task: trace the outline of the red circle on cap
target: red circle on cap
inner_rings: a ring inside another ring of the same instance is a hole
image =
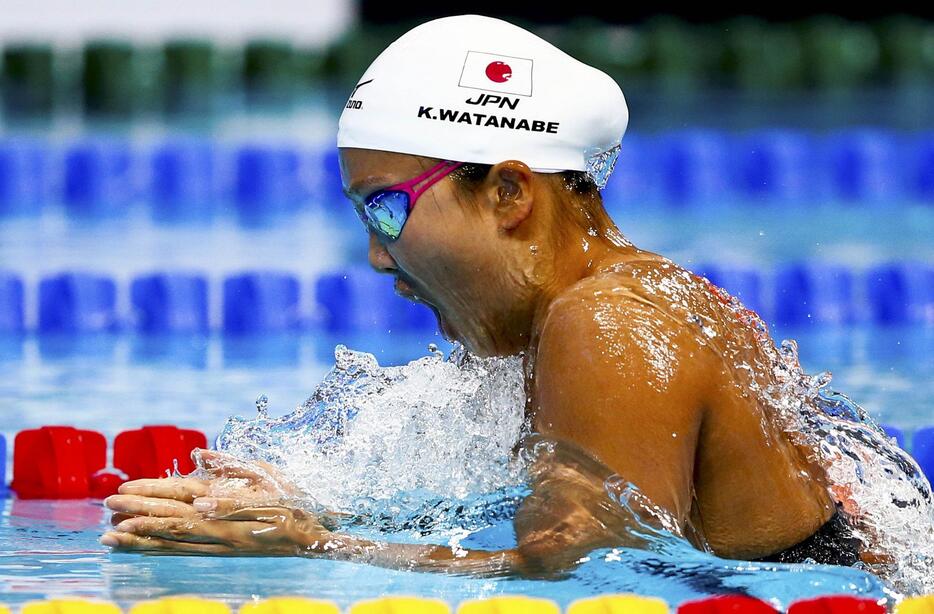
[[[501,61],[496,61],[491,63],[486,67],[485,74],[490,80],[498,83],[502,83],[510,79],[512,75],[512,70],[509,65]]]

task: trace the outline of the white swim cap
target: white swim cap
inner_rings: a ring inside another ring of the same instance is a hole
[[[574,58],[538,36],[505,20],[471,14],[438,18],[415,27],[393,42],[372,62],[352,92],[339,119],[337,146],[381,150],[466,162],[493,164],[510,159],[522,160],[535,172],[586,171],[602,189],[614,166],[628,121],[628,107],[619,86],[611,76]]]

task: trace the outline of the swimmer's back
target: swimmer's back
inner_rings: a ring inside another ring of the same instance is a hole
[[[806,539],[831,517],[834,509],[818,468],[805,462],[805,451],[793,446],[770,416],[774,413],[751,387],[770,383],[767,358],[756,341],[758,333],[726,306],[705,281],[660,256],[643,251],[642,257],[605,260],[594,275],[583,279],[554,300],[538,345],[536,359],[555,375],[577,364],[593,364],[594,353],[614,354],[625,367],[624,377],[611,372],[598,383],[619,388],[619,399],[638,398],[638,404],[619,403],[618,416],[568,401],[540,406],[534,397],[536,429],[547,435],[569,439],[594,452],[604,462],[627,478],[625,467],[614,467],[613,460],[632,466],[633,480],[643,491],[682,510],[669,510],[689,520],[719,556],[747,559],[769,555]],[[591,339],[577,350],[581,356],[553,356],[574,351],[576,344],[558,340],[574,319],[591,320]],[[672,444],[661,437],[695,437],[691,455],[666,452]],[[681,489],[685,479],[693,483],[694,497],[689,503],[667,498],[668,491]],[[649,468],[622,447],[659,451]],[[576,390],[562,394],[593,399],[588,391]],[[644,432],[644,441],[631,431],[635,427]],[[683,474],[670,481],[668,474]]]

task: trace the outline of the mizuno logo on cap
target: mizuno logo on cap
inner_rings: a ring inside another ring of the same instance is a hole
[[[358,109],[362,108],[363,102],[358,100],[354,100],[354,96],[359,88],[372,82],[375,79],[371,79],[358,84],[357,85],[352,92],[348,101],[345,106],[345,108],[350,109]]]
[[[462,87],[525,96],[532,96],[532,78],[533,60],[529,59],[477,51],[468,51],[464,63],[460,80],[458,85]]]

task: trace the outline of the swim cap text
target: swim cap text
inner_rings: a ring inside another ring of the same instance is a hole
[[[529,120],[525,118],[508,117],[440,108],[434,113],[434,107],[426,106],[420,106],[417,117],[433,120],[447,121],[472,125],[550,133],[557,134],[560,122],[548,122],[540,120]]]

